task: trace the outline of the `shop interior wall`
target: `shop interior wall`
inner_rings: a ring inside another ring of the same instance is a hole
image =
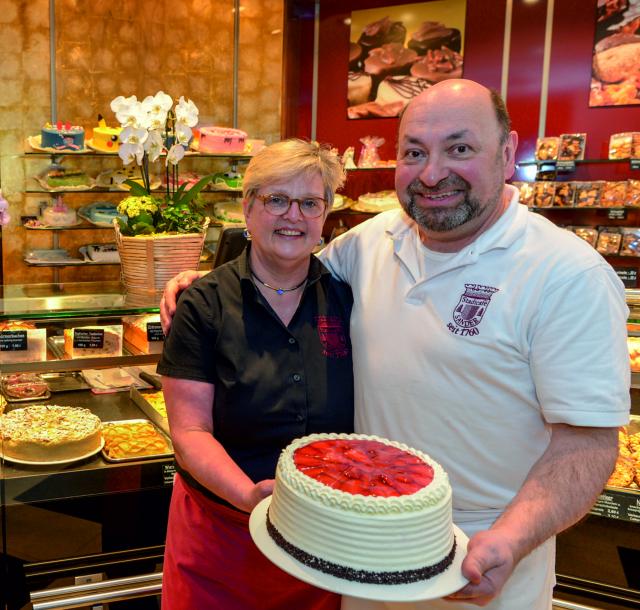
[[[234,0],[88,0],[53,0],[56,27],[50,28],[50,0],[0,0],[0,156],[0,185],[11,206],[12,220],[2,229],[3,273],[5,283],[51,282],[54,276],[52,268],[28,267],[22,262],[24,250],[53,247],[52,231],[27,231],[21,225],[20,216],[36,214],[41,202],[51,199],[46,193],[24,194],[34,175],[47,167],[49,160],[23,159],[26,137],[39,133],[42,125],[52,117],[85,127],[88,139],[100,113],[110,125],[116,122],[108,104],[116,95],[136,95],[140,99],[162,90],[175,98],[191,98],[199,108],[201,123],[232,126],[234,109],[233,67],[234,55]],[[272,141],[280,139],[282,70],[283,0],[241,0],[238,46],[237,125],[252,137]],[[112,230],[59,232],[60,245],[76,255],[79,244],[113,242]],[[59,281],[87,281],[119,278],[118,267],[59,268]],[[80,167],[94,177],[101,171],[122,166],[119,159],[65,157],[64,165]],[[101,198],[117,202],[121,195],[88,193],[64,196],[65,202],[76,208]],[[192,169],[200,173],[229,169],[225,163],[201,162],[181,163],[181,170]],[[50,35],[54,31],[56,97],[51,104]]]
[[[640,106],[589,108],[588,103],[597,0],[513,0],[506,96],[514,127],[520,134],[518,160],[532,160],[538,132],[550,135],[579,132],[587,134],[586,156],[590,158],[606,158],[610,133],[637,129],[640,124]],[[349,19],[351,11],[410,3],[405,1],[383,0],[320,0],[317,117],[316,138],[336,146],[341,152],[348,146],[360,147],[359,139],[366,135],[379,135],[387,140],[380,153],[383,158],[394,158],[398,119],[348,120],[346,81],[349,38]],[[500,90],[502,79],[502,64],[505,24],[506,0],[467,0],[464,76]],[[539,125],[546,23],[549,9],[553,13],[548,95],[545,126]],[[297,100],[298,106],[292,105],[286,110],[307,118],[297,122],[287,134],[309,137],[312,131],[309,90],[303,89]],[[300,16],[313,17],[307,2],[294,0],[289,6],[288,19],[299,30],[310,29]],[[299,82],[308,82],[311,68],[308,36],[296,55],[306,60],[300,67]],[[596,178],[615,179],[616,172],[629,171],[625,168],[598,167]]]

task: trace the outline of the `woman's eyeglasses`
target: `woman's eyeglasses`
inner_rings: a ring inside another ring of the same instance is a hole
[[[256,197],[262,201],[265,208],[269,213],[278,216],[286,214],[294,202],[297,203],[302,215],[307,218],[315,218],[319,217],[324,213],[327,203],[323,198],[317,197],[291,198],[284,194],[268,194],[264,195],[256,195]]]

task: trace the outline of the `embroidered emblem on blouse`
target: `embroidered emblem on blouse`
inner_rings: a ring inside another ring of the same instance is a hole
[[[498,288],[476,284],[465,284],[465,290],[460,299],[453,312],[453,320],[455,324],[450,323],[447,325],[450,331],[455,334],[464,335],[478,335],[480,331],[476,328],[480,323],[490,303],[492,295],[499,290]]]
[[[349,351],[346,334],[343,325],[342,319],[338,316],[317,316],[316,320],[319,336],[323,349],[322,354],[327,357],[340,358],[348,357]]]

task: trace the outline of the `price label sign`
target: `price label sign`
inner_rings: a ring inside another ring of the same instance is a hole
[[[640,169],[640,158],[636,159],[631,159],[630,162],[631,168],[632,170],[636,170]]]
[[[0,351],[25,351],[28,349],[27,338],[27,330],[17,330],[15,331],[0,331]]]
[[[632,492],[618,492],[607,488],[598,498],[596,502],[590,511],[592,515],[631,522],[640,523],[640,495]]]
[[[163,464],[162,467],[163,485],[173,485],[176,472],[175,463],[169,464]]]
[[[576,167],[575,161],[572,160],[568,161],[558,161],[556,167],[557,171],[560,172],[566,173],[570,172],[574,172]]]
[[[159,322],[147,322],[147,341],[152,342],[159,342],[164,341],[165,337],[162,330],[161,323]]]
[[[607,214],[607,218],[611,220],[626,220],[627,216],[627,209],[609,209]]]
[[[626,289],[627,288],[637,288],[637,268],[621,267],[614,267],[615,272],[622,281]]]
[[[104,329],[74,329],[73,340],[73,347],[77,349],[84,349],[91,348],[102,349],[104,346]]]

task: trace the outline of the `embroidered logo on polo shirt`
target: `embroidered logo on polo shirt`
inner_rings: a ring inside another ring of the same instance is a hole
[[[320,340],[323,347],[323,355],[327,357],[343,358],[349,355],[349,349],[347,343],[347,339],[342,320],[339,316],[316,316],[316,321]]]
[[[479,334],[479,330],[477,327],[480,323],[490,303],[492,295],[499,290],[498,288],[476,284],[465,284],[465,290],[460,299],[453,312],[453,319],[455,325],[450,322],[446,325],[452,333],[463,336],[474,336]]]

